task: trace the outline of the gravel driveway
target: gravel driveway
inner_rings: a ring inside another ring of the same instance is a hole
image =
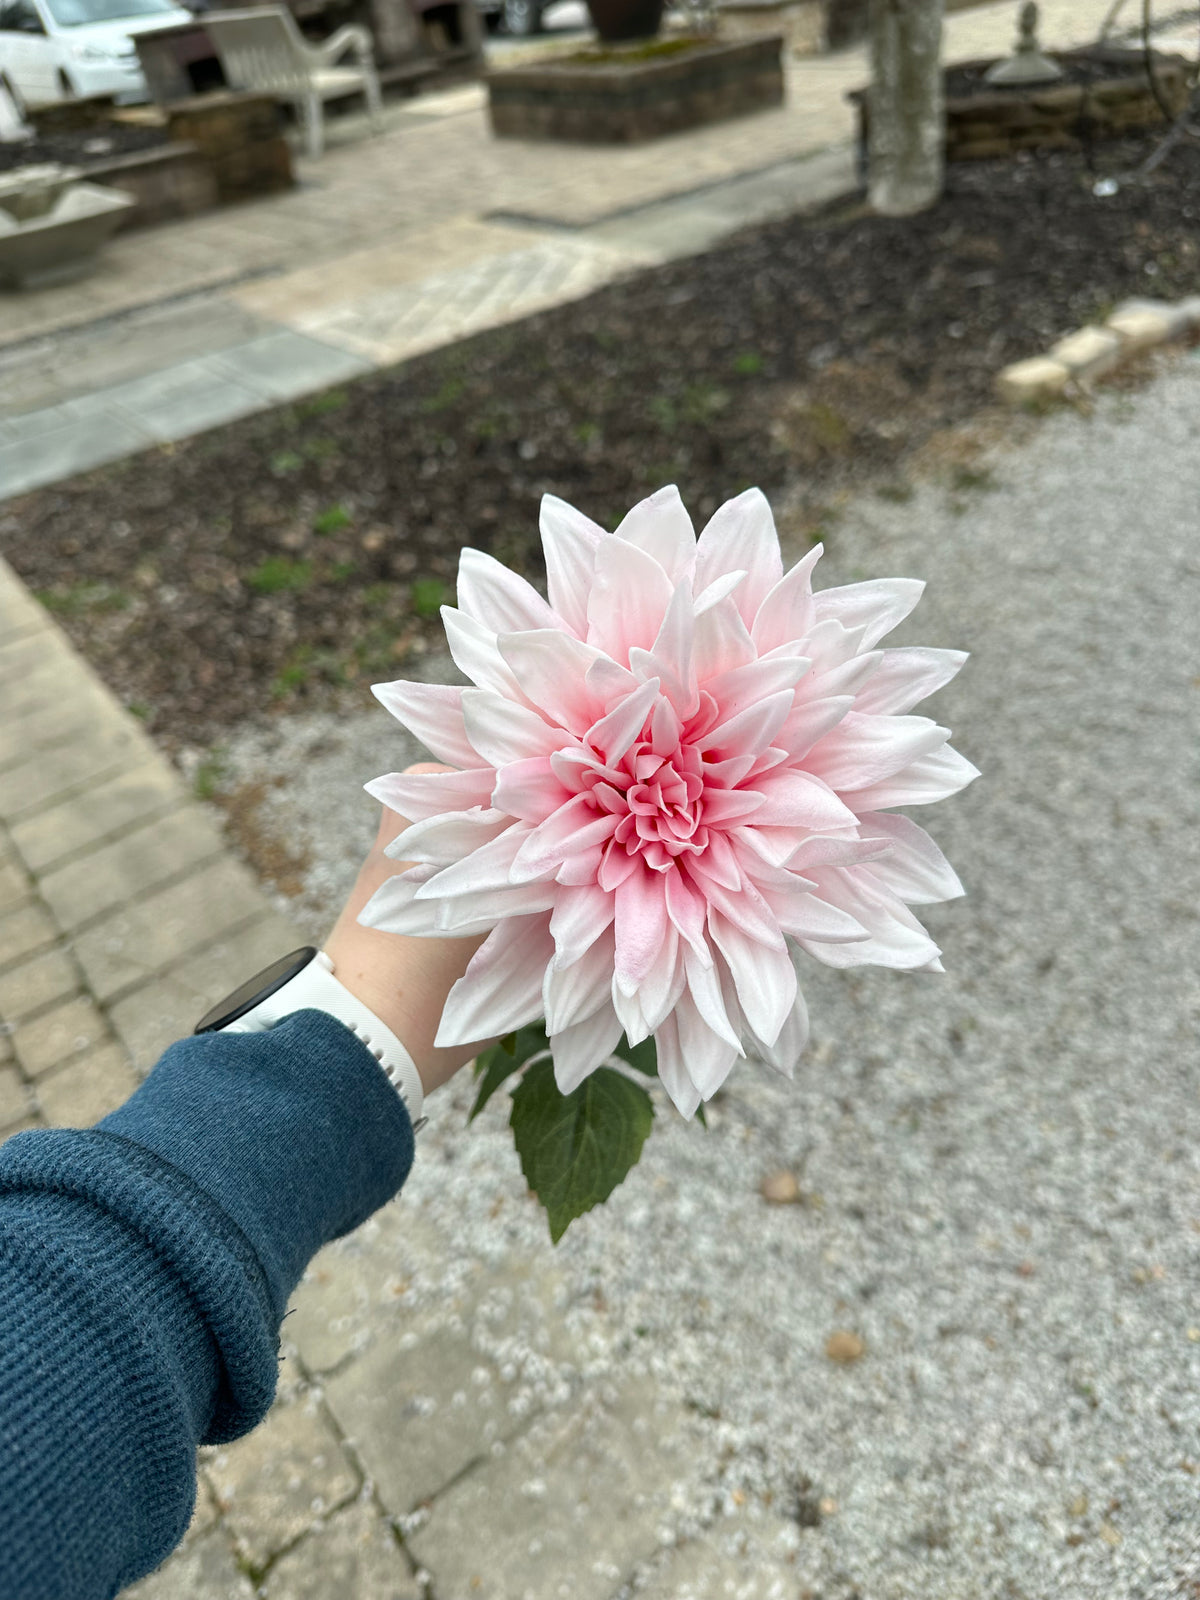
[[[823,584],[892,573],[926,577],[930,589],[905,639],[971,649],[972,663],[932,706],[985,776],[970,791],[923,817],[962,875],[969,897],[928,918],[947,955],[945,978],[811,969],[805,984],[815,1033],[794,1085],[746,1067],[715,1104],[710,1132],[680,1123],[665,1105],[641,1166],[608,1206],[575,1226],[554,1256],[603,1370],[651,1373],[695,1414],[695,1449],[663,1544],[705,1531],[695,1585],[668,1592],[840,1600],[1189,1600],[1200,1595],[1200,1175],[1198,723],[1200,719],[1200,359],[1193,353],[1136,396],[1107,395],[1091,418],[1063,411],[993,460],[991,483],[956,494],[927,483],[906,504],[870,498],[849,507],[817,576]],[[263,815],[318,858],[299,908],[319,934],[345,888],[373,821],[356,783],[413,756],[382,712],[357,722],[294,720],[235,740],[230,765],[238,778],[288,775]],[[526,1201],[500,1102],[468,1133],[463,1083],[438,1108],[408,1194],[482,1258],[551,1254],[540,1212]],[[802,1203],[768,1206],[758,1185],[781,1168],[798,1175]],[[839,1364],[825,1350],[835,1329],[858,1335],[865,1353]],[[652,1568],[634,1583],[663,1596]]]

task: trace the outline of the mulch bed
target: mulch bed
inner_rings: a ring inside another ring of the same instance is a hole
[[[20,142],[0,143],[0,173],[30,165],[53,162],[86,168],[113,160],[116,156],[130,154],[164,144],[168,136],[163,128],[111,123],[101,126],[44,133]]]
[[[609,526],[644,492],[676,480],[698,520],[748,483],[801,496],[802,517],[815,525],[842,491],[873,486],[895,493],[919,449],[989,406],[994,373],[1136,292],[1173,297],[1197,291],[1200,145],[1185,141],[1145,184],[1097,199],[1088,158],[1069,154],[952,168],[944,202],[915,220],[886,220],[852,209],[753,228],[709,254],[646,272],[574,304],[431,354],[386,373],[28,496],[0,510],[0,548],[110,683],[168,746],[207,744],[251,715],[364,701],[369,681],[404,674],[407,655],[437,633],[436,604],[451,597],[458,548],[473,543],[538,576],[537,503],[543,490],[563,496]],[[1151,144],[1105,145],[1104,171],[1127,172]]]

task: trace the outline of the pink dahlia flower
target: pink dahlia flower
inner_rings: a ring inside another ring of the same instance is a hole
[[[934,802],[960,790],[978,774],[934,721],[907,713],[955,674],[966,657],[957,651],[876,646],[915,606],[924,585],[898,578],[812,591],[819,546],[785,574],[770,507],[755,489],[721,506],[698,538],[676,489],[668,486],[637,505],[612,534],[550,495],[540,510],[549,599],[485,553],[462,551],[456,608],[442,608],[451,654],[473,688],[399,681],[374,688],[383,705],[453,772],[379,777],[367,790],[413,822],[388,853],[417,864],[382,887],[362,914],[364,923],[406,935],[489,934],[446,1002],[436,1043],[449,1046],[503,1034],[544,1017],[559,1088],[568,1093],[609,1057],[624,1031],[632,1045],[654,1035],[660,1081],[685,1117],[718,1089],[738,1059],[750,1051],[789,1075],[808,1035],[793,953],[797,948],[829,965],[940,970],[939,951],[909,908],[961,895],[958,878],[923,829],[887,808]]]

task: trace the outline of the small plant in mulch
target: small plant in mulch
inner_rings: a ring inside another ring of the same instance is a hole
[[[321,512],[314,520],[312,525],[313,533],[319,537],[327,537],[343,531],[352,525],[353,518],[350,512],[342,505],[336,504]]]
[[[945,200],[921,217],[886,220],[849,201],[815,218],[789,218],[747,230],[713,251],[637,274],[577,302],[415,359],[403,366],[31,495],[0,509],[0,548],[125,701],[145,707],[148,726],[168,744],[207,744],[250,716],[367,702],[370,681],[404,675],[406,659],[438,635],[437,610],[452,594],[459,549],[469,543],[538,579],[537,502],[549,490],[610,527],[640,495],[674,480],[701,521],[751,481],[795,507],[792,531],[837,539],[836,504],[851,490],[903,498],[914,457],[990,406],[995,374],[1133,293],[1172,298],[1194,293],[1200,270],[1200,143],[1183,140],[1146,183],[1097,197],[1097,177],[1130,172],[1157,137],[1105,145],[1092,155],[1063,154],[952,167]],[[962,478],[949,486],[964,506],[987,485]]]

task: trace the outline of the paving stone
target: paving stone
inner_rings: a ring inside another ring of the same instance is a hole
[[[65,705],[73,704],[83,682],[91,681],[79,660],[67,646],[62,634],[55,631],[50,634],[48,646],[42,657],[42,663],[17,682],[6,686],[4,700],[6,721],[29,718],[45,712],[55,712]]]
[[[393,1342],[378,1340],[363,1357],[327,1381],[326,1395],[333,1414],[377,1486],[381,1499],[393,1515],[403,1515],[431,1496],[496,1443],[509,1437],[521,1424],[509,1414],[506,1403],[511,1386],[502,1382],[494,1367],[480,1360],[465,1332],[447,1327],[444,1320],[432,1319],[408,1328]]]
[[[49,431],[37,432],[33,437],[0,445],[0,500],[70,477],[96,466],[134,454],[154,442],[148,433],[133,423],[107,413],[70,419]]]
[[[40,633],[44,635],[52,631],[52,623],[39,605],[36,610],[42,614],[27,613],[6,617],[0,607],[0,641],[13,642]]]
[[[236,381],[205,359],[190,361],[99,392],[96,398],[133,417],[134,422],[159,442],[178,440],[262,409],[270,403],[263,394]]]
[[[1099,377],[1111,370],[1121,361],[1123,352],[1122,342],[1116,334],[1104,328],[1089,326],[1072,333],[1059,340],[1048,353],[1050,360],[1064,366],[1075,379],[1085,381]]]
[[[109,1019],[140,1073],[149,1071],[168,1044],[191,1033],[197,1021],[209,1008],[248,977],[302,943],[300,936],[280,917],[272,912],[188,958],[178,968],[134,990],[113,1005]]]
[[[0,916],[33,898],[33,888],[25,874],[16,863],[9,859],[0,861]]]
[[[327,1373],[353,1354],[360,1354],[379,1337],[396,1344],[407,1330],[408,1305],[405,1298],[414,1274],[447,1257],[447,1243],[417,1208],[402,1197],[384,1207],[348,1237],[328,1245],[313,1259],[292,1298],[282,1332],[285,1346],[296,1349],[309,1373]]]
[[[154,759],[89,788],[87,794],[68,800],[12,825],[12,839],[30,870],[41,873],[62,858],[183,801],[187,790],[164,760],[156,755]]]
[[[250,1581],[238,1568],[229,1542],[220,1529],[215,1529],[203,1537],[187,1542],[155,1572],[132,1586],[121,1591],[122,1600],[255,1600],[255,1589]]]
[[[45,627],[46,619],[44,611],[32,598],[6,561],[0,556],[0,636],[15,636],[18,631]]]
[[[120,910],[75,938],[74,950],[91,988],[104,1001],[155,976],[186,955],[254,917],[265,908],[265,897],[247,870],[229,857],[204,866],[184,881],[154,893],[132,906]]]
[[[361,375],[370,370],[370,363],[346,351],[289,330],[274,333],[224,351],[212,360],[212,366],[273,401],[284,401]]]
[[[660,1547],[657,1530],[668,1517],[672,1480],[685,1461],[683,1416],[655,1401],[653,1384],[641,1379],[626,1386],[609,1405],[591,1394],[569,1414],[554,1413],[535,1421],[529,1430],[437,1498],[426,1523],[408,1535],[409,1548],[435,1577],[439,1594],[500,1600],[610,1600],[639,1562],[648,1560]]]
[[[1062,393],[1071,378],[1071,373],[1065,364],[1047,357],[1035,357],[1009,365],[996,376],[995,385],[999,397],[1013,404],[1022,404],[1056,397]]]
[[[86,923],[109,908],[138,897],[223,851],[223,835],[213,820],[195,804],[151,822],[41,878],[38,889],[65,931]]]
[[[12,1035],[16,1056],[27,1076],[35,1077],[72,1057],[79,1056],[109,1040],[108,1024],[90,997],[82,994],[33,1019],[17,1025]]]
[[[33,441],[69,428],[78,420],[80,413],[78,400],[73,397],[69,399],[60,399],[51,404],[31,407],[17,414],[10,413],[5,420],[6,436],[14,441],[25,442]]]
[[[40,948],[57,941],[58,931],[46,908],[38,901],[0,916],[0,969],[33,953]]]
[[[472,262],[451,272],[432,275],[420,281],[372,291],[354,301],[306,316],[306,323],[316,332],[380,362],[392,362],[555,305],[579,298],[628,269],[631,257],[625,252],[566,236],[534,237],[535,242],[525,248]]]
[[[246,1437],[207,1456],[204,1471],[214,1490],[225,1527],[233,1534],[239,1555],[255,1568],[262,1568],[273,1554],[286,1547],[358,1492],[361,1483],[322,1412],[312,1391],[276,1403],[264,1422]]]
[[[0,817],[14,821],[21,815],[46,806],[91,782],[144,762],[153,749],[144,735],[127,718],[115,716],[95,723],[59,747],[39,753],[36,759],[0,772]]]
[[[409,1565],[388,1524],[371,1503],[360,1501],[329,1519],[273,1565],[260,1593],[262,1600],[332,1600],[343,1596],[350,1600],[418,1600],[423,1592],[411,1575]]]
[[[26,962],[0,973],[0,1017],[8,1021],[16,1021],[58,1000],[73,994],[81,987],[80,974],[64,950],[56,948],[48,950]]]
[[[353,1444],[389,1512],[400,1516],[431,1496],[495,1444],[517,1433],[546,1395],[564,1399],[570,1394],[557,1369],[566,1352],[561,1318],[552,1312],[553,1274],[531,1264],[515,1262],[502,1269],[478,1270],[451,1291],[443,1291],[435,1310],[412,1310],[402,1294],[379,1293],[365,1308],[356,1300],[338,1298],[338,1279],[322,1287],[326,1313],[341,1308],[351,1324],[333,1330],[333,1339],[346,1334],[365,1343],[364,1352],[325,1379],[326,1399],[340,1427]],[[523,1366],[507,1358],[506,1336],[522,1330],[522,1344],[535,1341],[530,1326],[544,1333],[546,1349],[527,1353]],[[307,1350],[306,1336],[318,1319],[310,1313],[308,1324],[286,1332]],[[397,1215],[403,1225],[403,1201]]]
[[[7,642],[0,633],[0,693],[4,692],[3,687],[19,679],[40,662],[46,647],[46,635],[45,630],[24,635]]]
[[[120,1044],[110,1043],[89,1052],[80,1059],[57,1069],[38,1079],[36,1093],[41,1110],[50,1126],[90,1127],[123,1103],[138,1086],[139,1078],[130,1065],[127,1053]]]
[[[78,674],[70,699],[32,711],[21,716],[6,717],[0,728],[0,768],[7,768],[37,757],[40,752],[55,745],[65,743],[85,729],[95,726],[97,719],[113,711],[111,698],[82,674]],[[44,660],[44,650],[38,657]]]
[[[7,1129],[16,1123],[25,1121],[34,1109],[29,1091],[14,1066],[2,1066],[0,1070],[0,1129]]]

